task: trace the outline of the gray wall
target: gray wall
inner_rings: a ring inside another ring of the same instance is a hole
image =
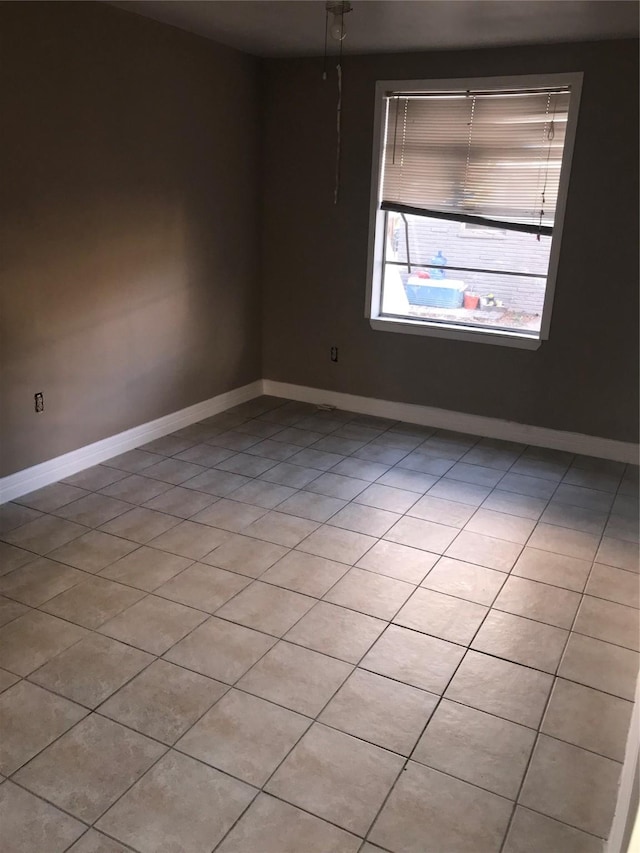
[[[0,395],[1,473],[5,475],[260,378],[261,374],[259,275],[259,69],[257,61],[208,41],[100,3],[55,3],[1,3],[1,150],[1,358]],[[34,414],[33,394],[44,391],[45,413]]]
[[[267,63],[263,253],[264,319],[264,375],[271,379],[404,402],[421,404],[623,440],[637,440],[638,384],[638,156],[638,94],[637,41],[627,41],[480,51],[348,57],[344,61],[342,186],[339,205],[332,205],[335,143],[335,70],[326,82],[321,81],[322,60],[272,60]],[[372,331],[364,315],[375,81],[379,79],[418,79],[562,72],[584,71],[584,81],[550,338],[536,351]],[[340,363],[330,363],[330,346],[340,346]]]
[[[382,398],[426,404],[633,441],[637,409],[637,45],[633,42],[458,53],[346,58],[341,202],[333,207],[335,72],[323,84],[320,60],[259,62],[200,38],[99,3],[1,3],[1,112],[6,118],[0,140],[3,185],[0,189],[0,476],[11,473],[251,381],[260,376]],[[551,340],[537,352],[372,332],[363,315],[366,265],[374,83],[376,79],[525,73],[584,70],[585,79]],[[33,413],[33,393],[44,391],[45,413]],[[340,364],[330,364],[329,346],[340,345]],[[260,316],[260,260],[264,299]],[[262,259],[258,250],[262,217]]]

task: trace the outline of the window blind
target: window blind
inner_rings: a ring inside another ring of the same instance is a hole
[[[382,209],[487,225],[517,231],[551,234],[554,222],[570,97],[570,88],[532,91],[477,92],[387,93],[381,201]]]

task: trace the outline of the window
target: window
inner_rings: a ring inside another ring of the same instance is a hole
[[[496,227],[489,227],[470,222],[463,222],[460,226],[460,231],[458,236],[467,238],[494,239],[504,239],[507,234],[507,230]]]
[[[375,329],[452,337],[534,348],[548,337],[582,74],[562,74],[549,77],[442,81],[381,82],[377,84],[367,316]]]

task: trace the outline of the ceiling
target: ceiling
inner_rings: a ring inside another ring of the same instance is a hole
[[[639,5],[633,0],[352,0],[353,11],[344,17],[347,36],[343,43],[344,53],[381,53],[611,39],[638,36]],[[220,43],[262,57],[321,56],[324,46],[325,0],[128,0],[112,3],[121,8],[210,38]]]

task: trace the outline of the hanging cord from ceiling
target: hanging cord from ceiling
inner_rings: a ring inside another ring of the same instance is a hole
[[[341,124],[342,102],[342,67],[341,58],[337,66],[337,104],[336,127],[336,161],[335,176],[334,199],[334,205],[337,205],[339,199],[340,181],[341,151]],[[342,42],[340,48],[340,54],[342,54]]]
[[[327,41],[328,31],[339,43],[339,50],[338,61],[336,66],[337,78],[336,132],[336,150],[334,196],[334,205],[337,205],[339,199],[340,185],[342,134],[342,104],[343,82],[342,68],[343,42],[346,35],[344,27],[344,15],[352,10],[350,2],[336,2],[336,0],[329,0],[326,4],[324,56],[323,65],[323,80],[327,80],[328,39]],[[329,13],[332,13],[334,24],[329,29]]]

